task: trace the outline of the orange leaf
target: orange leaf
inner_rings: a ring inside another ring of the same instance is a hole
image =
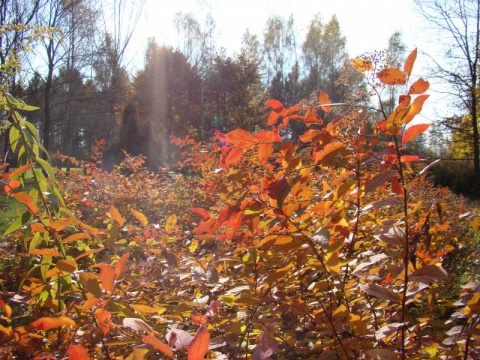
[[[100,231],[96,228],[88,225],[84,223],[80,220],[78,220],[78,223],[79,227],[85,230],[94,235],[100,234],[99,233]]]
[[[226,167],[228,166],[237,164],[241,158],[243,154],[243,149],[239,148],[231,148],[230,150],[229,148],[227,153],[225,153],[225,158],[223,159],[223,163]]]
[[[265,102],[265,106],[266,106],[270,107],[273,111],[278,112],[282,111],[284,107],[283,108],[283,104],[279,101],[275,99],[271,99]]]
[[[324,106],[332,103],[331,101],[328,93],[321,91],[320,90],[319,103],[320,107],[321,105],[321,109],[327,113],[329,113],[331,109],[331,107],[329,106]]]
[[[120,213],[116,207],[112,206],[110,212],[110,214],[113,219],[118,225],[120,227],[122,227],[123,226],[125,222],[125,218],[122,217]]]
[[[423,107],[424,102],[428,99],[429,95],[427,94],[423,94],[415,98],[410,107],[410,109],[405,119],[405,124],[408,124],[416,115],[420,113]]]
[[[30,226],[32,233],[40,232],[42,233],[47,231],[47,230],[42,223],[36,222],[34,224],[33,222]]]
[[[411,74],[412,69],[416,59],[417,53],[417,49],[415,48],[409,55],[406,60],[404,66],[404,70],[405,74],[409,77]]]
[[[249,147],[256,144],[257,142],[254,135],[247,131],[242,129],[235,129],[225,135],[225,139],[229,145],[231,145],[237,147],[244,148]]]
[[[188,346],[187,354],[187,360],[203,360],[208,350],[209,343],[210,339],[210,334],[206,327],[203,324],[198,330],[192,340]]]
[[[334,142],[328,144],[324,147],[323,151],[319,153],[314,153],[314,158],[315,162],[320,163],[327,163],[333,159],[336,155],[341,154],[346,152],[346,145],[340,142]]]
[[[130,255],[130,253],[126,253],[122,255],[118,261],[115,266],[115,270],[116,278],[118,279],[122,278],[126,271],[126,262]]]
[[[257,153],[258,158],[262,164],[262,165],[266,166],[270,157],[273,152],[274,148],[273,149],[273,144],[265,143],[263,143],[258,145],[258,155]]]
[[[405,143],[409,141],[413,141],[418,135],[424,132],[429,128],[430,124],[420,124],[416,125],[413,125],[408,128],[404,133],[403,137],[402,138],[402,143]]]
[[[99,308],[95,310],[94,314],[101,329],[104,335],[108,333],[110,328],[113,324],[111,320],[111,313],[103,308]]]
[[[33,197],[29,194],[23,192],[13,193],[12,195],[16,200],[26,205],[30,212],[34,214],[38,212],[38,207],[35,205]]]
[[[316,123],[323,124],[323,122],[317,113],[317,110],[313,108],[309,109],[308,109],[305,114],[304,121],[307,125],[308,126],[313,123]]]
[[[59,232],[72,224],[73,222],[71,218],[66,218],[62,219],[56,220],[50,223],[49,227],[55,231],[55,232]]]
[[[100,270],[100,276],[99,274],[101,284],[104,289],[108,292],[112,292],[114,289],[114,283],[116,278],[115,267],[111,265],[105,264],[99,264]]]
[[[168,357],[174,360],[174,356],[173,352],[168,344],[162,342],[155,337],[151,335],[143,335],[142,337],[142,341],[146,344],[150,345],[164,354]]]
[[[407,76],[406,75],[403,71],[393,68],[387,68],[377,73],[377,76],[382,83],[389,85],[394,85],[405,84],[407,80]]]
[[[350,62],[355,69],[360,72],[373,70],[373,66],[371,61],[367,59],[357,58],[350,60]]]
[[[20,167],[15,170],[10,174],[10,178],[13,178],[19,175],[24,173],[30,169],[33,168],[34,164],[28,164]]]
[[[90,360],[90,357],[87,350],[81,345],[75,345],[71,344],[68,348],[67,350],[67,354],[70,360]]]
[[[5,185],[4,190],[6,194],[7,195],[11,195],[13,192],[13,190],[21,185],[21,182],[16,180],[12,181],[9,182],[9,183]]]
[[[130,210],[131,212],[134,216],[140,223],[143,227],[144,226],[148,225],[148,220],[146,216],[142,213],[141,212],[136,210],[132,208]]]
[[[429,82],[426,81],[421,78],[419,78],[416,82],[411,85],[409,90],[408,93],[409,94],[422,94],[429,89]]]
[[[402,155],[400,159],[403,163],[409,162],[413,162],[420,161],[420,157],[415,155]]]
[[[57,250],[51,249],[31,249],[29,253],[33,255],[49,256],[56,257],[62,257],[62,256]]]
[[[76,325],[75,321],[70,318],[65,316],[62,316],[57,318],[43,317],[38,319],[32,323],[32,325],[35,329],[47,331],[48,330],[57,328],[66,325],[76,326]]]
[[[269,116],[267,121],[267,125],[271,126],[276,124],[281,116],[283,114],[273,111],[272,110]]]
[[[64,243],[67,243],[72,242],[78,240],[89,239],[89,235],[86,233],[78,233],[71,235],[61,241]]]

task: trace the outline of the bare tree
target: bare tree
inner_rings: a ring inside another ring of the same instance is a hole
[[[468,134],[473,151],[474,173],[474,193],[480,196],[480,164],[479,121],[478,117],[480,81],[479,77],[480,35],[480,0],[416,0],[418,9],[438,36],[438,41],[444,51],[442,57],[436,58],[430,57],[432,68],[432,76],[445,86],[443,91],[460,110],[469,117],[470,127]],[[444,120],[443,124],[452,132],[466,132],[464,128],[458,127],[455,122],[448,121],[456,117],[451,117]]]

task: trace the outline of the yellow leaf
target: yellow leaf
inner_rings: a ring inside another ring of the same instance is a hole
[[[350,62],[355,69],[360,72],[373,70],[373,66],[371,61],[367,59],[357,58],[350,60]]]
[[[132,308],[136,311],[142,314],[157,314],[157,310],[151,306],[139,304],[132,304],[131,307]]]
[[[355,314],[350,313],[347,318],[347,322],[349,326],[356,334],[361,336],[366,334],[367,332],[367,327],[366,323],[362,320],[360,316]]]
[[[148,220],[146,216],[142,213],[141,212],[136,210],[132,208],[130,210],[134,217],[140,222],[142,226],[144,226],[148,225]]]
[[[177,217],[175,214],[171,214],[168,218],[165,225],[165,230],[167,233],[171,233],[174,229],[175,231],[175,226],[177,222]]]

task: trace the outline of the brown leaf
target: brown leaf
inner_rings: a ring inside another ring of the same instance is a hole
[[[143,335],[142,337],[142,341],[146,344],[148,344],[152,346],[157,350],[158,350],[164,354],[168,357],[172,359],[174,359],[174,355],[172,350],[168,344],[162,342],[152,335]]]
[[[255,348],[255,350],[252,356],[252,360],[268,360],[275,352],[277,348],[277,342],[274,335],[274,324],[270,324],[264,331],[260,340],[260,342]]]
[[[375,296],[375,297],[399,303],[401,299],[400,295],[398,293],[386,288],[385,287],[373,284],[369,284],[367,285],[362,285],[360,286],[361,290],[365,292],[370,295]]]
[[[375,360],[398,360],[398,356],[392,351],[388,349],[372,349],[366,351],[366,354]]]
[[[381,172],[375,175],[371,180],[366,183],[365,188],[365,193],[367,194],[373,192],[376,188],[385,184],[385,182],[390,180],[393,176],[397,174],[397,172],[393,170],[389,170],[391,171],[387,171]]]
[[[428,283],[439,281],[446,279],[448,276],[447,272],[440,266],[435,265],[426,265],[415,271],[408,276],[410,280],[419,282]]]

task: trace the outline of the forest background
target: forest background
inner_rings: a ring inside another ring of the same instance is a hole
[[[219,33],[208,2],[201,2],[203,11],[200,17],[190,12],[177,13],[171,23],[173,38],[162,44],[155,38],[145,39],[144,54],[140,53],[138,26],[142,31],[144,1],[104,1],[92,0],[61,2],[49,1],[22,2],[4,0],[2,4],[1,24],[24,23],[27,27],[15,35],[2,33],[2,63],[10,51],[21,53],[19,67],[8,79],[12,93],[42,110],[29,115],[29,120],[37,127],[44,146],[51,153],[58,152],[81,159],[88,159],[95,140],[104,139],[108,145],[103,164],[108,168],[121,160],[124,150],[133,155],[144,154],[151,169],[166,165],[173,155],[169,137],[189,135],[197,139],[210,138],[215,130],[224,132],[239,127],[253,131],[266,111],[263,105],[267,99],[276,98],[287,106],[312,96],[320,89],[330,94],[333,101],[346,101],[360,88],[366,86],[360,77],[348,79],[350,86],[342,85],[345,67],[350,57],[347,51],[347,39],[336,16],[324,20],[321,13],[313,14],[310,19],[301,19],[302,27],[297,24],[297,19],[272,14],[265,23],[263,33],[255,34],[245,29],[239,49],[227,50],[216,45]],[[439,93],[444,105],[435,104],[436,112],[429,112],[430,136],[423,136],[412,146],[425,158],[441,157],[450,160],[435,173],[437,183],[471,195],[473,149],[471,140],[453,136],[452,126],[445,127],[445,119],[455,119],[456,126],[467,112],[462,104]],[[388,47],[370,55],[384,57],[387,66],[396,66],[404,61],[407,51],[399,31],[389,34]],[[24,53],[17,41],[34,36],[33,26],[57,28],[49,37],[38,38],[30,44],[34,51]],[[300,123],[293,121],[285,136],[294,139],[305,130]],[[398,94],[384,92],[380,97],[391,109]],[[3,140],[1,147],[4,159],[7,152],[7,142]],[[464,177],[454,172],[463,169]],[[372,122],[378,120],[372,112]],[[453,160],[468,160],[464,164]],[[132,57],[131,48],[137,51]]]

